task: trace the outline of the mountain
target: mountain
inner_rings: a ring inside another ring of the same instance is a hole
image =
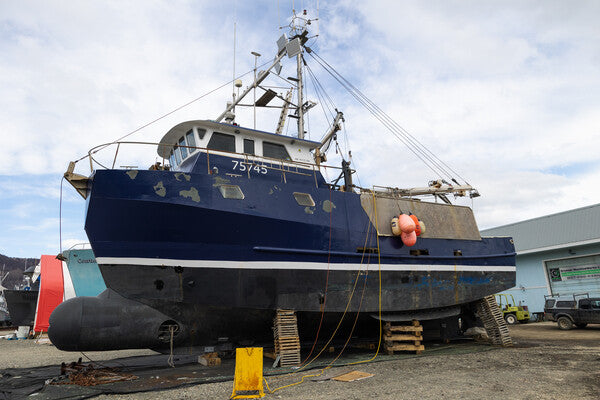
[[[37,265],[39,263],[39,259],[35,258],[22,258],[10,257],[0,254],[0,272],[3,276],[5,272],[10,272],[2,284],[5,288],[11,289],[22,281],[23,277],[23,271],[28,267]]]

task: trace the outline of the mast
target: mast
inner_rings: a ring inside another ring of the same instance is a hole
[[[304,122],[303,99],[303,90],[302,67],[302,52],[297,55],[297,68],[298,90],[298,139],[304,139]]]

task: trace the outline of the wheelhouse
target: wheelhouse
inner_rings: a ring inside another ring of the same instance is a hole
[[[183,122],[177,125],[164,135],[158,147],[158,155],[169,161],[171,170],[178,170],[185,166],[197,153],[207,153],[228,156],[233,158],[268,159],[288,163],[314,164],[314,157],[311,151],[319,147],[320,143],[307,140],[244,128],[236,125],[232,125],[203,120]]]

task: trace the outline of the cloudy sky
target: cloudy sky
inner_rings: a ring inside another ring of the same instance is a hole
[[[319,0],[318,21],[310,26],[319,37],[311,40],[311,47],[410,133],[480,191],[482,198],[457,201],[473,207],[481,229],[598,203],[600,168],[600,1],[331,1]],[[61,178],[69,162],[84,156],[91,147],[112,141],[233,79],[233,25],[237,29],[236,74],[250,71],[255,62],[250,50],[262,53],[259,64],[269,60],[292,8],[308,10],[309,16],[317,17],[317,1],[139,1],[0,1],[0,254],[30,258],[59,252],[59,222],[64,246],[87,241],[83,227],[85,203],[66,182],[62,190],[62,219],[59,215]],[[346,118],[340,143],[344,151],[351,149],[362,187],[378,185],[401,187],[422,186],[436,177],[359,104],[323,76],[322,82]],[[172,126],[187,119],[215,119],[231,95],[230,85],[131,135],[132,140],[155,142]],[[154,147],[125,153],[117,165],[149,165],[157,158]],[[319,139],[325,130],[323,110],[318,105],[310,122],[311,139]],[[238,122],[252,126],[251,115],[239,113]],[[89,175],[89,165],[79,162],[75,171]],[[273,130],[275,121],[258,128]]]

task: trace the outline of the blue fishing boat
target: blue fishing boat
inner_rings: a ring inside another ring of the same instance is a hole
[[[477,191],[466,183],[438,178],[421,188],[401,189],[394,187],[362,188],[354,184],[350,158],[343,160],[341,167],[327,165],[327,150],[335,144],[345,117],[337,110],[319,142],[305,138],[305,115],[315,103],[303,99],[303,67],[308,58],[318,56],[307,44],[310,38],[306,18],[294,16],[289,36],[279,38],[275,60],[256,75],[252,84],[229,102],[224,112],[214,120],[189,120],[172,127],[156,146],[160,161],[145,169],[96,167],[89,176],[76,174],[73,162],[64,176],[86,200],[85,229],[108,290],[95,297],[80,297],[61,304],[51,316],[49,336],[58,349],[79,351],[137,348],[193,347],[213,344],[225,336],[233,343],[272,337],[271,322],[278,308],[297,311],[302,336],[309,338],[314,332],[313,321],[337,322],[343,315],[357,316],[367,327],[382,321],[462,317],[465,322],[474,319],[474,301],[515,286],[515,252],[511,238],[481,238],[471,208],[451,204],[448,195],[478,197]],[[273,133],[237,125],[235,109],[243,106],[242,100],[259,91],[263,94],[248,106],[261,109],[279,101],[281,113]],[[268,77],[281,77],[281,62],[288,59],[296,63],[296,78],[284,78],[292,90],[278,93],[265,83]],[[412,230],[399,232],[395,217],[414,215]],[[294,137],[281,134],[286,120],[295,120],[298,130]],[[94,165],[94,156],[105,144],[89,152],[90,165]],[[380,120],[390,118],[376,109]],[[348,86],[353,94],[361,93]]]

